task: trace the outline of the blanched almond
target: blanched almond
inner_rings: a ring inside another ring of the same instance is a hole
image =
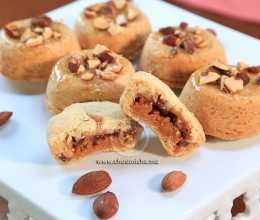
[[[131,21],[135,19],[136,17],[137,19],[138,14],[137,10],[133,9],[134,8],[129,8],[127,14],[127,19]]]
[[[229,77],[225,79],[224,80],[224,86],[230,93],[234,93],[243,89],[243,80],[239,79],[236,79],[235,77]]]
[[[85,10],[84,13],[85,17],[88,18],[94,18],[96,16],[96,12],[91,10]]]
[[[53,37],[56,39],[61,38],[62,34],[61,36],[61,33],[54,31],[53,33]]]
[[[28,29],[26,29],[23,33],[21,37],[21,41],[24,42],[25,42],[31,38],[32,38],[36,37],[36,33],[32,32],[29,27]]]
[[[126,0],[113,0],[113,2],[117,9],[121,10],[122,9],[126,6],[127,2]]]
[[[248,67],[248,65],[244,62],[240,61],[239,63],[238,61],[237,68],[238,66],[238,70],[240,70],[240,71]]]
[[[122,27],[113,23],[111,23],[110,28],[109,26],[108,32],[113,36],[118,34],[122,32]]]
[[[111,64],[107,66],[106,70],[116,73],[118,73],[122,70],[123,66],[123,65],[119,63],[117,64]]]
[[[208,74],[204,76],[205,75],[201,75],[199,81],[199,83],[200,85],[209,83],[217,81],[220,77],[221,76],[217,73],[213,72],[208,72],[210,73],[206,73]]]
[[[28,39],[25,44],[30,47],[38,46],[39,45],[43,43],[43,37],[41,36],[36,36],[38,37]]]
[[[52,37],[53,33],[51,29],[52,28],[46,27],[45,26],[43,34],[43,38],[46,40],[50,39]]]
[[[99,59],[95,58],[96,59],[88,60],[88,65],[90,69],[94,69],[98,67],[101,63]]]
[[[93,50],[93,54],[97,56],[98,55],[104,52],[108,51],[110,50],[106,47],[102,45],[98,44]]]
[[[94,27],[101,30],[105,30],[109,28],[110,24],[110,23],[106,18],[102,17],[98,17],[94,19]]]
[[[100,75],[102,79],[107,80],[113,80],[117,78],[117,74],[113,72],[109,71],[104,71],[100,72]]]
[[[215,62],[212,66],[216,67],[217,68],[225,71],[229,71],[229,67],[228,66],[217,61],[218,62]]]
[[[116,19],[116,24],[121,26],[125,26],[127,24],[127,20],[125,16],[126,15],[121,14],[117,16]]]
[[[94,78],[94,74],[92,73],[86,72],[88,73],[84,73],[81,77],[82,80],[88,81]]]

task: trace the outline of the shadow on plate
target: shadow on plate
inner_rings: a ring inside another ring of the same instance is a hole
[[[18,82],[5,79],[3,76],[0,76],[0,91],[16,94],[28,94],[26,95],[35,94],[40,94],[45,93],[47,84],[45,83],[34,83]]]
[[[229,141],[223,140],[209,136],[207,136],[207,144],[205,144],[205,147],[212,150],[225,151],[233,151],[242,150],[254,147],[259,144],[260,140],[259,136],[257,136],[249,138],[233,141]]]

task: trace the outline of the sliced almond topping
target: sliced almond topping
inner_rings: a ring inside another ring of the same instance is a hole
[[[106,47],[102,45],[98,44],[93,50],[93,54],[97,56],[98,55],[103,53],[104,52],[108,51],[110,50]]]
[[[199,81],[199,83],[200,85],[209,83],[217,81],[220,77],[221,76],[217,73],[213,72],[209,72],[208,74],[204,76],[205,75],[201,75]]]
[[[88,65],[90,69],[94,69],[98,67],[101,63],[99,59],[91,59],[93,60],[88,60]]]
[[[108,31],[112,36],[116,35],[122,32],[122,27],[113,23],[112,23],[109,28]]]
[[[29,38],[31,39],[27,40],[25,44],[30,47],[38,46],[39,45],[43,43],[43,37],[41,36],[39,36],[35,38]]]
[[[45,26],[43,34],[43,38],[46,40],[50,39],[52,37],[53,33],[51,29],[52,28],[46,27]]]
[[[121,14],[117,16],[116,19],[116,24],[121,26],[125,26],[127,24],[127,20],[125,16],[126,15]]]
[[[234,93],[243,89],[243,80],[239,79],[236,79],[235,77],[231,77],[224,79],[224,86],[230,93]]]
[[[111,71],[115,73],[118,73],[122,70],[123,66],[122,64],[111,64],[106,68],[110,70],[108,71]]]
[[[126,6],[127,2],[126,0],[113,0],[113,2],[117,9],[121,10],[122,9]]]
[[[94,74],[92,73],[86,72],[88,73],[83,73],[85,74],[81,75],[81,79],[87,81],[88,81],[94,78]]]
[[[96,27],[96,28],[101,30],[105,30],[109,28],[110,24],[109,20],[103,17],[98,17],[94,19],[94,27]]]
[[[132,8],[129,8],[127,14],[127,19],[130,21],[135,20],[133,19],[137,18],[138,15],[138,11]]]

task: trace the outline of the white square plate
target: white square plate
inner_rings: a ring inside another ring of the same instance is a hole
[[[202,219],[219,207],[217,201],[231,189],[236,186],[247,187],[241,185],[249,176],[260,170],[260,154],[259,137],[233,142],[225,142],[217,140],[212,140],[205,144],[190,156],[178,159],[167,156],[156,137],[147,130],[149,142],[144,151],[134,151],[132,156],[115,153],[102,153],[91,156],[78,163],[67,166],[61,166],[51,159],[45,136],[47,121],[50,116],[46,111],[43,100],[45,94],[24,94],[24,89],[9,82],[0,75],[0,110],[9,110],[14,112],[12,120],[0,130],[0,194],[8,197],[18,202],[17,206],[24,210],[30,210],[30,214],[37,220],[57,219],[64,220],[82,220],[95,218],[92,209],[93,198],[72,196],[71,191],[72,185],[77,178],[88,171],[98,169],[105,169],[109,171],[114,181],[109,189],[117,194],[120,202],[120,209],[116,218],[125,220],[152,219],[197,220]],[[171,25],[176,25],[181,21],[186,21],[193,25],[197,25],[207,28],[212,28],[216,30],[220,39],[224,43],[230,63],[235,63],[240,60],[253,64],[259,64],[259,58],[260,44],[258,40],[215,23],[159,0],[137,0],[136,5],[145,12],[150,19],[154,30],[162,26]],[[187,173],[188,180],[181,190],[173,194],[166,194],[160,193],[160,182],[163,175],[169,171],[179,169]],[[65,23],[72,27],[78,14],[84,7],[98,1],[92,0],[78,1],[49,13],[54,19],[63,19]],[[95,160],[113,160],[118,158],[125,160],[144,159],[158,160],[159,165],[97,165]]]

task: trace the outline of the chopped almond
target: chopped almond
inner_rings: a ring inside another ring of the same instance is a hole
[[[229,76],[222,75],[220,79],[220,90],[224,90],[225,86],[224,83],[225,79],[229,78],[227,77]]]
[[[53,35],[55,39],[61,38],[61,33],[57,32],[53,32]]]
[[[204,76],[205,75],[201,75],[199,80],[199,84],[201,85],[217,81],[220,77],[221,76],[217,73],[213,72],[209,72],[208,74]]]
[[[96,55],[103,54],[101,53],[105,52],[110,50],[106,47],[102,45],[98,44],[93,50],[93,54]]]
[[[120,25],[121,26],[125,26],[127,24],[127,20],[125,16],[126,15],[121,14],[117,16],[116,19],[116,24]]]
[[[88,60],[88,64],[90,69],[94,69],[98,67],[101,63],[99,59],[91,59],[93,60]]]
[[[239,70],[241,71],[242,70],[248,67],[248,65],[246,63],[242,62],[238,62],[238,66],[237,64]]]
[[[224,86],[230,93],[234,93],[243,89],[243,80],[239,79],[236,79],[235,77],[231,77],[224,79]]]
[[[21,37],[21,41],[24,42],[25,42],[30,39],[36,37],[36,34],[33,32],[29,29],[29,28],[25,30]]]
[[[113,2],[117,9],[120,10],[124,8],[126,6],[127,2],[126,0],[113,0]]]
[[[198,44],[199,49],[200,48],[204,48],[208,46],[208,45],[207,41],[203,40]]]
[[[225,71],[229,71],[229,67],[224,64],[221,63],[217,61],[218,62],[215,62],[212,66],[216,67],[217,68]]]
[[[81,64],[78,69],[78,73],[82,73],[86,70],[85,67]]]
[[[43,38],[46,40],[51,38],[53,34],[53,33],[51,29],[52,28],[46,27],[45,26],[43,34]]]
[[[109,28],[108,31],[112,36],[116,35],[122,32],[122,27],[113,23],[112,23]]]
[[[91,73],[87,72],[88,73],[84,73],[81,77],[82,80],[88,81],[92,79],[93,79],[94,75],[95,74]]]
[[[43,43],[43,37],[41,36],[39,36],[35,38],[30,38],[27,42],[26,40],[26,45],[30,47],[38,46],[39,45]]]
[[[96,12],[91,10],[85,10],[84,13],[85,17],[91,19],[89,18],[94,18],[96,16]]]
[[[129,8],[128,11],[127,15],[127,19],[131,21],[135,19],[138,15],[138,11],[132,8]]]
[[[110,25],[110,22],[106,19],[103,17],[98,17],[94,19],[94,27],[98,28],[96,29],[104,30],[108,29]]]
[[[107,80],[113,80],[117,78],[117,74],[113,72],[107,71],[103,71],[105,72],[100,72],[100,75],[102,79]]]

